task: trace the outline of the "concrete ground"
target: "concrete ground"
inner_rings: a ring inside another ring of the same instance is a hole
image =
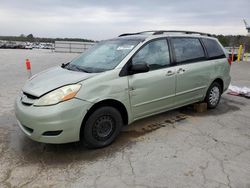
[[[190,107],[179,109],[139,121],[125,128],[120,136],[111,146],[96,150],[89,150],[76,143],[60,145],[53,145],[38,143],[27,138],[18,127],[14,114],[13,106],[14,100],[27,78],[24,61],[27,57],[31,59],[33,74],[46,68],[66,62],[78,55],[76,54],[53,53],[47,50],[0,50],[0,140],[0,187],[88,187],[105,187],[109,188],[124,187],[185,187],[196,188],[209,187],[213,188],[217,187],[250,188],[250,99],[223,94],[221,102],[217,109],[201,113],[194,113]],[[232,83],[236,85],[250,87],[250,63],[243,62],[238,64],[234,64],[231,71]]]

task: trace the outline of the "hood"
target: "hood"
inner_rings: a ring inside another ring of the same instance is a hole
[[[54,67],[52,68],[37,74],[31,77],[25,84],[22,90],[24,92],[34,96],[39,97],[44,94],[50,91],[65,85],[73,84],[89,78],[95,75],[95,73],[89,73],[73,71],[65,69],[62,68],[58,66],[59,67]]]

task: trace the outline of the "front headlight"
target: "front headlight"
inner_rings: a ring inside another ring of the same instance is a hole
[[[43,96],[37,101],[34,104],[34,106],[44,106],[57,104],[57,103],[71,99],[75,96],[81,87],[81,85],[79,84],[73,84],[75,85],[70,85],[64,86],[53,91]]]

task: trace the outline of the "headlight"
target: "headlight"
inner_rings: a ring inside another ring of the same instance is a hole
[[[71,99],[75,96],[81,87],[81,85],[79,84],[73,84],[75,85],[70,85],[64,86],[49,93],[43,96],[37,101],[34,104],[34,106],[40,106],[53,105],[58,103],[64,101]]]

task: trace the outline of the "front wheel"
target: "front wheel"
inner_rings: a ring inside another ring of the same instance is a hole
[[[220,84],[216,82],[212,83],[207,92],[205,100],[207,103],[207,105],[209,109],[213,109],[216,108],[220,100],[222,92],[222,89]]]
[[[85,144],[90,148],[99,148],[104,147],[112,143],[119,134],[123,124],[122,118],[120,112],[116,109],[112,107],[107,106],[105,107],[101,107],[92,113],[86,122],[84,126],[83,139]]]

